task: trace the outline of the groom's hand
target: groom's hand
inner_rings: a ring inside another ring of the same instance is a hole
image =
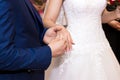
[[[56,35],[58,36],[47,45],[51,48],[52,53],[52,57],[56,57],[62,55],[64,53],[65,53],[67,45],[65,38],[61,35],[62,36]]]
[[[72,40],[72,38],[70,34],[66,29],[66,28],[60,25],[57,25],[53,27],[48,29],[46,32],[46,33],[43,40],[46,44],[48,44],[54,39],[56,39],[54,38],[58,35],[59,36],[63,36],[66,41],[67,47],[66,46],[66,51],[70,51],[72,48],[73,43],[74,44]]]
[[[62,35],[66,41],[67,44],[66,51],[70,51],[72,48],[72,46],[74,43],[71,36],[69,32],[64,26],[60,25],[56,25],[55,27],[61,27],[63,29],[59,31],[58,31],[57,35]]]
[[[57,32],[62,30],[62,28],[60,27],[51,27],[53,28],[49,28],[46,32],[43,39],[44,43],[49,44],[52,40],[56,38],[57,34]]]

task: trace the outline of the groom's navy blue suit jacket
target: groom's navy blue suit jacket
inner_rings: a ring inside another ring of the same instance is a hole
[[[42,42],[44,34],[46,30],[43,26],[41,18],[40,19],[39,15],[32,5],[29,0],[0,0],[0,80],[43,80],[44,78],[44,70],[48,68],[49,65],[51,60],[51,49],[46,45]],[[24,70],[28,70],[28,72],[26,71]]]

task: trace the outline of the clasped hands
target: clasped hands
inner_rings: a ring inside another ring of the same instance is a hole
[[[66,52],[71,50],[72,49],[73,41],[70,34],[66,29],[66,28],[60,25],[57,25],[53,27],[48,29],[46,32],[44,37],[43,40],[46,44],[49,44],[47,45],[51,48],[52,54],[52,56],[55,57],[61,55]]]

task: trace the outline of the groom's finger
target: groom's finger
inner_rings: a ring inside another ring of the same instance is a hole
[[[61,31],[63,29],[59,26],[54,26],[56,27],[53,27],[56,32]]]

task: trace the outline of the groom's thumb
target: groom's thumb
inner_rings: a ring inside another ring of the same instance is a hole
[[[55,26],[54,29],[56,31],[61,31],[62,29],[63,28],[59,26]]]

